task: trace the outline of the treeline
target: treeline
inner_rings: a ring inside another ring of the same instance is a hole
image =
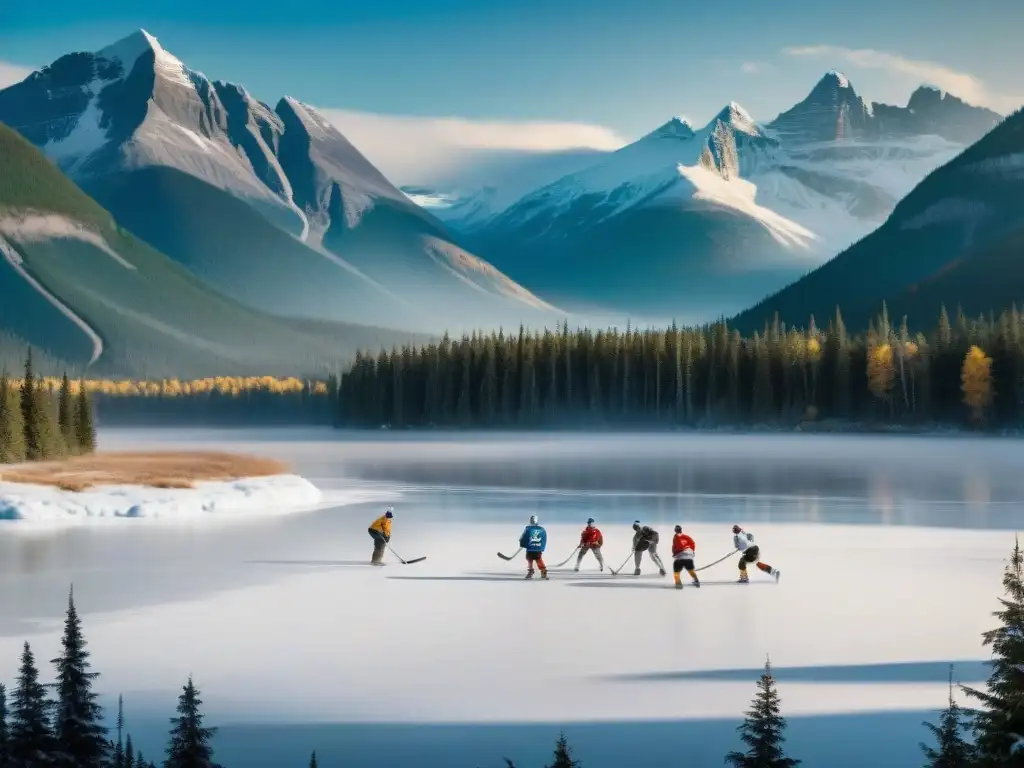
[[[260,377],[214,377],[192,380],[167,379],[147,380],[88,379],[71,383],[74,390],[84,387],[95,404],[98,421],[107,426],[123,426],[156,424],[179,425],[329,425],[336,416],[337,378],[331,378],[326,381],[264,376]]]
[[[371,355],[360,354],[339,380],[336,423],[347,427],[523,427],[584,425],[666,426],[785,425],[824,420],[900,424],[967,424],[990,427],[1021,424],[1024,419],[1024,321],[1016,308],[994,317],[971,320],[959,314],[953,323],[945,309],[931,333],[910,333],[906,320],[893,324],[884,308],[863,333],[850,333],[839,310],[822,331],[812,317],[806,329],[788,327],[777,320],[747,339],[723,322],[691,328],[568,331],[566,324],[556,331],[480,334]]]
[[[0,376],[0,463],[42,460],[91,452],[95,449],[96,438],[91,401],[87,391],[69,380],[66,375],[59,381],[39,379],[34,375],[32,353],[29,349],[21,379],[11,380],[6,375]]]

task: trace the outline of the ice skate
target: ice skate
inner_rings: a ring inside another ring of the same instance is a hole
[[[534,572],[533,570],[529,570],[524,578],[528,580],[533,578],[534,576]]]
[[[578,566],[574,568],[574,572],[579,572],[580,568]]]
[[[679,590],[683,590],[683,585],[681,581],[676,581],[674,587],[675,585],[675,589]]]
[[[747,573],[742,573],[744,574],[741,574],[737,582],[738,583],[744,584],[749,583],[749,579]]]
[[[775,569],[773,575],[776,583],[778,583],[780,578],[781,572],[777,569]]]
[[[660,569],[659,570],[659,575],[663,577],[667,575],[666,569],[662,568]]]
[[[548,573],[546,570],[541,572],[541,579],[544,580],[548,580],[549,578]]]
[[[699,588],[701,585],[699,579],[697,579],[692,582],[693,587]]]
[[[633,576],[637,576],[641,575],[641,569],[639,568],[635,568]]]

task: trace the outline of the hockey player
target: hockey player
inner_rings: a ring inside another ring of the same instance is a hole
[[[749,582],[747,567],[747,563],[755,563],[758,569],[774,577],[777,583],[781,575],[779,570],[772,567],[766,563],[761,562],[759,548],[755,541],[753,534],[745,531],[738,524],[731,527],[734,535],[734,547],[742,553],[738,564],[740,573],[738,582],[744,584]]]
[[[534,562],[540,570],[542,579],[548,579],[548,572],[542,556],[546,546],[546,530],[540,526],[536,515],[531,515],[529,524],[524,530],[519,541],[519,546],[526,550],[527,572],[525,579],[531,579],[534,575]]]
[[[634,553],[635,570],[633,575],[638,576],[642,573],[640,567],[643,552],[648,551],[651,559],[658,567],[661,576],[666,576],[666,571],[662,562],[656,551],[659,540],[659,534],[648,526],[641,526],[640,521],[635,521],[632,527],[635,532],[632,545]]]
[[[374,542],[374,546],[371,564],[376,566],[380,566],[384,565],[382,561],[385,549],[390,540],[393,515],[393,508],[388,507],[385,514],[373,521],[369,527],[368,532]]]
[[[603,545],[603,535],[597,527],[593,518],[589,518],[581,534],[579,546],[580,550],[574,570],[577,573],[580,569],[581,562],[588,551],[593,553],[599,564],[601,572],[604,570],[604,563],[601,548]]]
[[[695,587],[700,587],[700,581],[695,570],[695,541],[688,535],[683,533],[681,525],[676,525],[674,529],[675,534],[672,541],[673,569],[674,580],[676,589],[682,589],[681,572],[685,569],[690,576]]]

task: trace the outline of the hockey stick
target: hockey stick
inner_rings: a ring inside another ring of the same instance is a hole
[[[612,574],[612,575],[616,575],[626,566],[629,561],[629,559],[633,557],[635,550],[630,552],[630,553],[622,564],[619,569],[610,569]]]
[[[563,561],[551,567],[559,568],[563,566],[570,561],[575,554],[580,550],[580,546],[577,546],[570,555]]]
[[[502,554],[500,551],[496,555],[500,558],[506,561],[510,561],[516,557],[522,551],[522,547],[518,548],[511,556]]]
[[[421,557],[406,561],[402,558],[391,548],[389,543],[385,542],[387,547],[395,557],[399,559],[402,564],[412,564],[420,562],[425,560],[426,556]]]
[[[722,562],[735,554],[736,550],[734,549],[721,558],[708,565],[695,569],[695,571],[701,571],[705,569],[709,568]]]

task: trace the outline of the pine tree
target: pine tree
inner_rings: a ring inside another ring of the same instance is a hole
[[[81,453],[89,453],[95,450],[96,442],[96,433],[93,421],[91,404],[84,380],[80,383],[75,412],[75,429],[77,448]]]
[[[10,748],[10,741],[8,725],[8,716],[6,698],[6,687],[0,683],[0,768],[11,768]]]
[[[953,668],[951,664],[950,672],[948,707],[941,712],[938,725],[927,722],[923,723],[934,736],[938,748],[934,748],[922,743],[921,748],[928,761],[926,768],[971,768],[973,764],[973,747],[963,738],[963,732],[968,726],[964,713],[955,700],[953,686]]]
[[[28,460],[40,460],[43,455],[43,446],[40,431],[40,417],[38,411],[38,401],[35,391],[36,383],[33,370],[32,352],[30,347],[26,359],[21,390],[20,403],[24,433],[25,453]]]
[[[9,379],[5,373],[0,379],[0,463],[11,463],[25,460],[25,432],[23,426],[22,414],[17,401],[21,396],[11,388]]]
[[[316,753],[317,752],[313,751],[310,760],[309,764],[309,768],[318,768]]]
[[[39,682],[39,675],[29,643],[25,642],[23,650],[20,668],[12,703],[9,749],[12,764],[16,766],[37,766],[50,764],[54,757],[54,745],[47,718],[49,706],[44,686]]]
[[[113,768],[125,768],[126,762],[126,756],[123,741],[124,718],[123,711],[123,697],[119,694],[118,703],[118,711],[116,723],[117,739],[113,746],[113,753],[112,758]]]
[[[210,742],[217,730],[203,726],[204,715],[199,711],[202,702],[190,676],[180,695],[177,708],[178,716],[171,719],[172,725],[164,768],[214,768],[212,748]]]
[[[126,740],[124,752],[124,762],[125,768],[136,768],[136,758],[132,739],[130,733],[126,735]]]
[[[748,748],[747,752],[730,752],[726,757],[726,762],[738,768],[792,768],[799,765],[801,761],[787,757],[783,750],[785,721],[780,712],[780,701],[772,674],[770,661],[766,661],[765,670],[757,684],[758,691],[743,723],[737,729]]]
[[[103,768],[108,752],[106,729],[102,723],[103,714],[92,685],[98,673],[90,672],[89,654],[71,590],[69,597],[60,656],[52,661],[56,670],[56,692],[54,732],[62,764],[79,768]]]
[[[554,750],[554,762],[547,768],[578,768],[582,764],[572,758],[572,751],[568,744],[564,733],[561,733]]]
[[[62,379],[58,402],[58,421],[59,429],[65,444],[70,449],[74,449],[76,445],[76,437],[74,427],[73,401],[70,382],[65,372]]]
[[[1000,598],[1001,609],[993,613],[1001,625],[983,634],[983,644],[992,648],[991,672],[985,690],[962,688],[968,696],[980,702],[981,708],[974,715],[972,724],[976,737],[978,764],[982,766],[1004,766],[1008,768],[1024,766],[1024,698],[1024,599],[1024,555],[1015,537],[1015,545],[1003,576],[1004,597]]]

